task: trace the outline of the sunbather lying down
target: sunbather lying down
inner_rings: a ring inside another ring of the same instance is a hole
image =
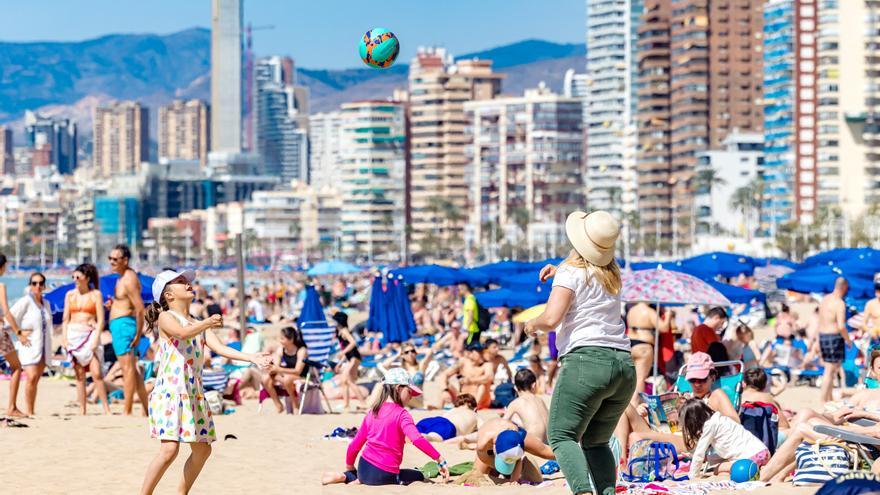
[[[829,413],[820,413],[810,409],[803,410],[792,420],[788,438],[777,448],[776,452],[767,464],[761,471],[761,481],[770,482],[782,482],[795,467],[795,451],[800,444],[805,441],[813,442],[830,439],[827,427],[836,426],[835,431],[845,434],[863,435],[880,440],[880,411],[874,410],[855,409],[846,406]],[[872,465],[872,471],[876,474],[880,474],[880,459]],[[856,421],[867,426],[855,424]]]

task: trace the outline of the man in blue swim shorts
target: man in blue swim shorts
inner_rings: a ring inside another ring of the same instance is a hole
[[[113,271],[119,275],[114,291],[114,297],[111,302],[109,321],[108,327],[112,337],[112,346],[123,371],[124,387],[124,402],[123,413],[131,416],[134,392],[137,393],[143,408],[143,416],[147,415],[148,409],[146,388],[137,368],[138,357],[134,351],[138,343],[144,323],[144,305],[141,295],[141,285],[136,272],[129,267],[130,249],[125,244],[119,244],[111,252],[108,258]]]

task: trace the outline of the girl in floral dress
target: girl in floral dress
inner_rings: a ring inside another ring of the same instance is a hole
[[[151,437],[161,440],[160,451],[147,469],[141,494],[151,494],[167,469],[175,459],[181,442],[191,444],[191,454],[184,467],[183,476],[178,487],[178,493],[188,493],[212,451],[210,444],[216,439],[214,423],[203,391],[202,378],[205,345],[218,355],[232,359],[252,362],[262,369],[267,369],[272,362],[267,355],[242,353],[223,345],[211,329],[222,327],[222,317],[217,314],[201,322],[189,319],[189,307],[195,296],[192,285],[195,275],[191,269],[179,272],[167,270],[157,276],[152,287],[154,302],[147,308],[146,321],[152,327],[158,322],[161,355],[156,383],[149,400],[149,414]]]

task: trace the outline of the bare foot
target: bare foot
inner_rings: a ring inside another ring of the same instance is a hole
[[[277,413],[282,414],[284,413],[284,407],[280,402],[276,404]]]
[[[344,473],[325,472],[322,476],[322,485],[336,484],[340,483],[344,483],[346,478]]]
[[[7,412],[7,416],[13,417],[16,418],[26,418],[29,416],[16,408],[15,408]]]

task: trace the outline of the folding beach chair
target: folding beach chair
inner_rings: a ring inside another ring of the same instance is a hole
[[[308,349],[308,358],[306,362],[309,368],[304,385],[300,394],[299,415],[306,410],[306,401],[310,402],[307,410],[321,412],[321,398],[322,396],[328,412],[332,412],[330,402],[323,390],[322,383],[325,370],[331,368],[330,359],[336,346],[336,327],[325,320],[321,321],[300,322],[300,328],[304,341]]]
[[[744,366],[743,361],[726,361],[714,363],[714,369],[733,369],[733,373],[725,376],[721,376],[718,380],[721,388],[728,396],[735,409],[739,410],[742,392],[742,386]],[[678,376],[675,383],[674,391],[681,393],[687,393],[692,392],[691,387],[685,376],[687,365],[680,367]]]

